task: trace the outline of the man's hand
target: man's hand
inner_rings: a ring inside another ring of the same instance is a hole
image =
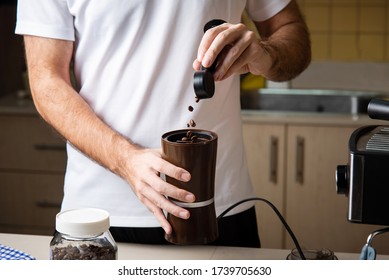
[[[253,31],[248,30],[246,26],[242,24],[234,24],[226,23],[209,29],[204,35],[199,45],[197,57],[193,64],[194,70],[199,70],[201,65],[208,68],[216,59],[217,63],[214,79],[218,81],[224,80],[233,74],[241,74],[249,72],[256,75],[261,75],[270,80],[277,81],[286,81],[294,78],[298,75],[309,65],[311,58],[311,50],[310,46],[309,33],[295,0],[292,0],[282,11],[265,21],[261,22],[254,22],[260,35],[260,39]]]
[[[155,215],[162,227],[168,235],[172,232],[171,226],[166,219],[163,210],[183,219],[189,219],[189,211],[178,206],[173,203],[166,198],[168,196],[184,202],[194,202],[195,196],[186,190],[180,189],[164,181],[159,174],[164,174],[175,179],[186,182],[190,180],[191,176],[187,171],[168,162],[162,158],[160,149],[156,150],[139,148],[130,152],[125,164],[123,171],[127,173],[124,177],[129,181],[135,193],[143,204]]]
[[[246,26],[242,24],[236,24],[224,23],[224,24],[211,28],[204,34],[199,47],[197,57],[193,64],[194,70],[200,70],[201,63],[206,68],[211,66],[213,62],[217,59],[217,63],[216,70],[214,74],[215,81],[223,80],[234,74],[241,74],[249,72],[259,75],[267,71],[271,66],[272,62],[260,44],[260,40],[253,31],[248,30]]]

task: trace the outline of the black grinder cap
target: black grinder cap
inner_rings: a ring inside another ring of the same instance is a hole
[[[194,79],[193,83],[194,89],[196,96],[200,99],[204,99],[213,97],[215,89],[215,84],[213,76],[217,62],[217,58],[214,62],[209,68],[206,68],[201,65],[201,70],[194,73]],[[204,27],[204,33],[209,29],[222,24],[226,21],[219,19],[215,19],[206,23]]]

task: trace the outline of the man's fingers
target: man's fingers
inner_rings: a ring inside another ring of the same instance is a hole
[[[156,191],[151,187],[144,187],[142,191],[142,195],[145,200],[150,202],[158,208],[163,210],[177,217],[184,219],[188,219],[190,215],[189,211],[180,207],[176,205],[170,201],[165,197]]]
[[[170,235],[172,232],[172,228],[168,221],[167,220],[162,210],[146,198],[145,197],[142,201],[143,203],[156,218],[161,226],[164,230],[167,235]]]

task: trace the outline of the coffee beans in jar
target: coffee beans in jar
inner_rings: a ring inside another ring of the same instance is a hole
[[[90,208],[78,209],[65,211],[56,215],[56,232],[50,244],[50,259],[55,260],[113,260],[117,259],[117,246],[109,231],[109,213],[101,209]]]

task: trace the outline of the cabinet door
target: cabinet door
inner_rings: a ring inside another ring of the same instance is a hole
[[[26,233],[35,234],[45,234],[49,235],[53,234],[55,227],[55,216],[60,211],[60,207],[63,195],[63,182],[64,176],[57,174],[21,173],[13,172],[0,172],[0,232]]]
[[[284,169],[285,125],[275,125],[255,124],[245,123],[243,126],[243,132],[246,152],[251,180],[257,196],[268,200],[274,204],[281,213],[284,213],[284,205],[283,201],[284,187]],[[283,227],[279,219],[271,208],[263,202],[257,202],[256,207],[258,226],[262,247],[267,248],[283,248]]]
[[[288,136],[286,197],[286,219],[299,240],[301,246],[308,248],[321,248],[325,247],[340,252],[352,252],[359,253],[370,232],[381,227],[349,223],[347,219],[348,201],[344,195],[337,195],[335,173],[337,165],[347,164],[349,155],[348,144],[350,136],[356,127],[303,126],[302,126],[289,126],[287,132]],[[374,241],[373,245],[379,253],[389,253],[389,243],[387,237],[385,243],[384,236]],[[289,238],[286,238],[287,249],[295,246]]]
[[[65,142],[46,124],[36,116],[25,116],[3,115],[0,119],[1,134],[0,141],[0,169],[33,171],[56,172],[64,172],[66,164],[66,155]]]

